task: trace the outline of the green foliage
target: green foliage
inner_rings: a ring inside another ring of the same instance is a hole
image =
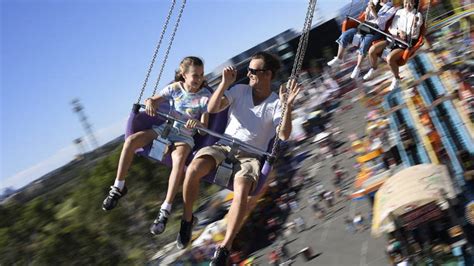
[[[44,194],[24,204],[12,203],[0,206],[0,265],[24,264],[43,265],[95,265],[138,264],[143,265],[159,248],[175,239],[179,226],[182,197],[180,192],[176,198],[172,217],[164,234],[154,238],[148,231],[151,223],[157,214],[160,205],[165,196],[170,171],[167,167],[143,158],[135,158],[127,178],[128,193],[114,210],[105,213],[100,207],[115,177],[121,146],[104,157],[95,161],[89,161],[67,171],[73,171],[74,178],[67,183],[48,191]],[[201,194],[215,193],[216,187],[203,185]]]

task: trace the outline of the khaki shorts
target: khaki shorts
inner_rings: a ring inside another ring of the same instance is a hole
[[[260,173],[261,164],[259,159],[257,155],[253,154],[243,151],[239,150],[234,154],[233,163],[233,167],[234,177],[247,179],[252,181],[253,183],[252,187],[255,187],[259,177]],[[231,147],[219,144],[214,145],[205,147],[199,150],[194,157],[195,158],[201,157],[207,155],[212,157],[215,161],[217,166],[226,159],[227,154],[231,151]]]

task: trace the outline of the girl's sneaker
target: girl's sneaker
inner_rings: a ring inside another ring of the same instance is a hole
[[[109,194],[104,200],[102,205],[102,209],[106,211],[112,210],[112,209],[116,207],[117,204],[119,199],[127,194],[127,189],[126,185],[121,191],[118,187],[112,186],[109,192]]]
[[[150,232],[155,235],[157,235],[163,233],[166,227],[167,221],[168,221],[169,213],[168,211],[164,209],[160,209],[160,211],[157,217],[154,221],[150,228]]]

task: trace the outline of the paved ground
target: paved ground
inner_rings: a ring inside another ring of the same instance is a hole
[[[300,204],[300,210],[291,214],[287,221],[292,220],[299,216],[303,217],[308,229],[290,236],[288,247],[292,255],[307,246],[311,247],[314,253],[320,255],[309,261],[305,261],[303,255],[296,256],[292,265],[388,265],[384,253],[385,239],[375,239],[370,236],[370,229],[361,232],[353,233],[346,231],[344,220],[346,216],[353,217],[355,213],[360,212],[367,219],[369,212],[369,205],[367,200],[351,201],[342,200],[333,207],[333,213],[325,220],[315,220],[313,210],[308,206],[307,199],[315,190],[315,184],[309,184],[298,193],[298,200]],[[353,109],[340,113],[334,114],[331,124],[344,130],[336,139],[345,142],[341,150],[349,146],[348,134],[355,133],[360,137],[364,135],[366,125],[365,116],[367,111],[356,98],[356,92],[353,91],[347,95],[348,97],[342,101],[342,107],[352,103]],[[319,161],[312,157],[306,159],[303,163],[301,170],[306,171],[313,177],[313,181],[319,180],[328,189],[332,189],[331,180],[333,176],[331,166],[336,162],[351,174],[347,180],[351,186],[357,173],[353,166],[356,160],[348,154],[343,153],[331,158],[326,158]],[[272,245],[255,253],[257,265],[268,265],[268,254],[276,245]],[[305,149],[315,150],[314,144],[306,144]]]

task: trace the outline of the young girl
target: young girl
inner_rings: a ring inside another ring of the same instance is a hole
[[[204,68],[202,60],[196,57],[189,56],[183,59],[176,74],[175,82],[167,86],[156,95],[145,100],[146,109],[146,113],[151,116],[155,116],[155,111],[161,102],[165,100],[173,100],[174,103],[172,107],[173,116],[187,122],[183,125],[176,122],[175,121],[167,138],[174,144],[174,148],[171,152],[172,164],[172,169],[169,178],[169,183],[166,198],[161,207],[157,218],[153,223],[150,229],[152,234],[161,234],[165,229],[167,221],[171,211],[172,204],[178,189],[179,184],[181,184],[184,174],[185,162],[194,145],[193,135],[195,135],[195,126],[207,127],[208,118],[207,109],[207,104],[210,94],[206,89],[202,89],[204,82]],[[122,149],[115,181],[108,195],[103,202],[102,208],[107,211],[113,209],[117,204],[119,199],[127,193],[127,188],[125,185],[125,177],[131,164],[136,149],[146,146],[156,138],[163,133],[165,125],[155,126],[151,129],[134,133],[127,138]]]
[[[404,0],[404,8],[397,11],[391,25],[388,30],[391,35],[410,43],[412,45],[416,42],[420,34],[421,27],[423,24],[422,14],[415,9],[415,0]],[[393,76],[389,91],[397,87],[398,87],[400,81],[398,60],[402,57],[403,53],[406,48],[401,44],[393,42],[392,49],[386,60],[390,67]],[[377,67],[377,63],[378,57],[389,43],[386,41],[382,41],[370,47],[369,54],[371,68],[367,74],[363,77],[365,81],[372,78],[373,74]]]

